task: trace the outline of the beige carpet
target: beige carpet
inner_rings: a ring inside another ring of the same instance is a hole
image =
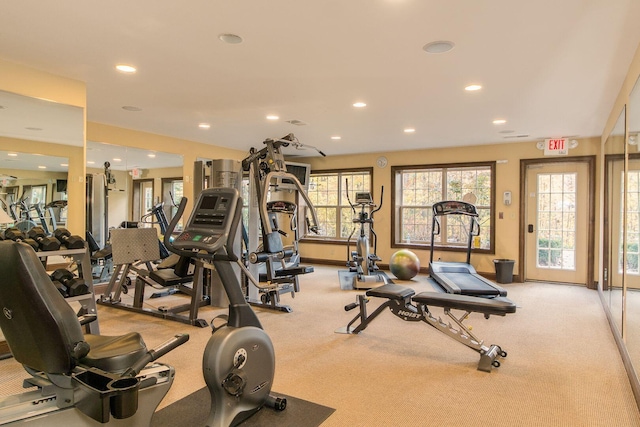
[[[354,301],[357,291],[339,290],[337,268],[320,266],[315,273],[301,277],[301,291],[293,300],[286,294],[282,299],[295,310],[289,314],[259,309],[259,317],[274,343],[277,355],[274,390],[337,409],[322,426],[482,426],[486,425],[531,426],[640,426],[640,416],[597,293],[581,287],[533,283],[505,285],[511,299],[520,305],[516,314],[487,319],[473,314],[468,323],[474,326],[473,332],[489,344],[500,344],[509,354],[500,367],[491,373],[477,372],[478,354],[425,324],[404,322],[386,311],[358,336],[334,334],[335,329],[346,324],[355,313],[343,311],[344,305]],[[161,405],[165,406],[203,387],[201,356],[210,331],[101,306],[98,311],[102,334],[118,334],[133,330],[140,331],[150,347],[159,344],[174,333],[187,331],[192,336],[189,342],[162,359],[175,367],[177,372],[175,384]],[[12,381],[10,377],[17,369],[14,361],[0,361],[0,378],[4,392]],[[423,276],[405,283],[418,291],[432,290]],[[206,307],[200,316],[208,320],[222,310]],[[368,306],[371,312],[379,303],[374,299]]]

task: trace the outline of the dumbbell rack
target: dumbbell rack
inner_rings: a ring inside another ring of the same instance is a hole
[[[36,254],[41,260],[45,260],[49,257],[54,256],[59,256],[72,258],[78,266],[78,273],[90,290],[87,294],[64,298],[68,302],[78,302],[87,312],[87,314],[92,314],[97,315],[95,298],[92,277],[91,260],[87,248],[82,249],[63,249],[55,251],[37,251]],[[93,334],[99,334],[99,330],[98,319],[87,324],[87,332]]]
[[[78,296],[64,298],[68,303],[77,302],[87,311],[87,314],[93,314],[97,315],[96,304],[92,279],[91,261],[87,248],[83,249],[66,249],[54,251],[37,251],[36,254],[42,261],[52,256],[60,256],[72,258],[78,266],[78,272],[81,278],[83,278],[89,289],[89,293]],[[85,325],[87,333],[94,334],[100,334],[97,316],[95,320]],[[10,354],[10,353],[3,336],[0,333],[0,359]]]

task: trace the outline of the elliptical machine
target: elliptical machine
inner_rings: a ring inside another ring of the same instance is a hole
[[[170,238],[185,209],[187,198],[182,198],[177,212],[164,235],[164,242],[169,250],[181,256],[189,256],[212,262],[219,275],[229,301],[228,321],[226,325],[215,329],[206,347],[203,358],[203,374],[211,395],[211,409],[206,425],[210,427],[220,427],[235,426],[252,415],[265,405],[281,410],[286,408],[286,400],[270,396],[275,368],[275,354],[271,340],[262,327],[255,313],[246,301],[240,283],[231,265],[239,260],[233,248],[242,214],[242,204],[237,190],[230,188],[210,188],[202,191],[183,231],[172,240]]]
[[[355,217],[353,220],[354,226],[347,242],[347,263],[348,271],[339,271],[341,289],[370,289],[391,282],[384,272],[380,270],[376,263],[381,260],[377,255],[377,236],[373,228],[374,214],[380,210],[382,206],[384,187],[381,187],[380,204],[374,205],[371,192],[356,192],[355,204],[351,202],[348,189],[348,180],[345,180],[347,199]],[[358,223],[360,228],[355,244],[356,250],[351,251],[351,242],[357,228]],[[370,252],[370,242],[367,234],[369,231],[373,236],[373,252]],[[370,224],[367,232],[365,225]],[[359,213],[356,208],[360,209]]]

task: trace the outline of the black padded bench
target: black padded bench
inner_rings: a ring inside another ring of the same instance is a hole
[[[396,316],[405,321],[414,322],[423,322],[470,348],[480,354],[480,360],[478,364],[478,370],[490,372],[492,367],[500,367],[499,358],[505,358],[507,354],[500,346],[493,344],[489,346],[484,345],[483,341],[476,337],[464,323],[470,313],[475,312],[483,314],[486,319],[493,315],[505,316],[506,314],[515,313],[517,305],[505,297],[481,298],[465,295],[434,292],[422,292],[416,295],[413,289],[391,283],[370,289],[364,294],[358,295],[356,302],[345,306],[346,311],[358,308],[359,312],[346,326],[336,330],[337,333],[357,334],[361,332],[380,314],[387,308]],[[455,322],[456,328],[433,315],[429,307],[442,307],[445,314]],[[367,314],[367,306],[371,296],[385,300],[371,314]],[[465,312],[462,316],[456,317],[451,310],[460,310]]]
[[[511,301],[502,297],[498,297],[490,299],[476,297],[464,295],[439,293],[433,292],[423,292],[411,298],[415,302],[431,306],[436,306],[444,308],[464,310],[465,311],[482,313],[486,315],[497,315],[504,316],[508,314],[516,312],[516,305]]]
[[[415,295],[415,291],[410,288],[391,283],[367,290],[366,295],[370,296],[395,300],[403,300],[407,298],[411,297]]]

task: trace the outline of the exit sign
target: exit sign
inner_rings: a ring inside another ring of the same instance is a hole
[[[558,139],[546,139],[544,142],[544,156],[559,156],[568,155],[569,141],[565,138],[560,138]]]

